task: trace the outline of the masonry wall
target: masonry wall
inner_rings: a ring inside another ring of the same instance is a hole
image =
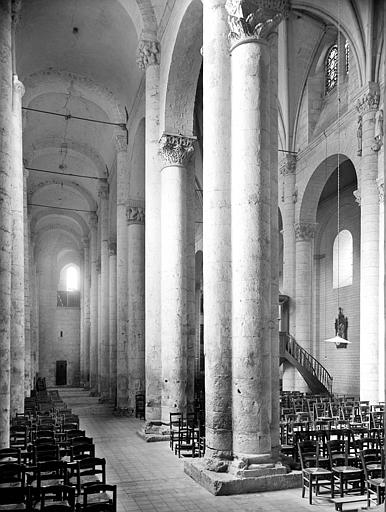
[[[346,349],[342,348],[337,349],[335,344],[323,341],[335,335],[335,319],[338,314],[338,290],[333,288],[333,243],[337,233],[337,198],[333,197],[319,205],[317,219],[319,226],[315,241],[314,277],[313,281],[314,291],[314,352],[317,358],[327,369],[333,377],[333,393],[359,395],[360,349],[359,332],[360,252],[360,209],[355,200],[352,193],[355,187],[343,192],[340,199],[340,230],[346,229],[351,232],[353,239],[353,284],[339,289],[339,306],[343,308],[344,313],[348,318],[348,338],[351,343]]]

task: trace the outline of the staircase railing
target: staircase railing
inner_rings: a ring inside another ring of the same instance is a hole
[[[304,368],[313,375],[320,381],[330,394],[332,394],[332,388],[333,378],[322,364],[296,342],[295,338],[291,335],[287,333],[281,333],[280,337],[281,353],[287,352]]]

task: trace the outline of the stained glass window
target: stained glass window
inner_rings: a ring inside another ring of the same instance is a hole
[[[345,70],[346,74],[349,73],[349,66],[350,50],[350,46],[347,40],[345,43]]]
[[[326,89],[326,93],[330,92],[337,84],[338,78],[338,48],[336,44],[332,45],[327,53],[325,65],[325,79],[326,81],[325,85]]]

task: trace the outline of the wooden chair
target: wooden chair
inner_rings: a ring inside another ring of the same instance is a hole
[[[60,510],[74,512],[75,510],[75,488],[67,485],[53,485],[39,488],[35,493],[35,499],[32,497],[32,509],[41,512],[47,510],[53,511],[54,510]]]
[[[180,421],[183,422],[183,415],[180,411],[175,413],[169,413],[169,433],[170,439],[169,443],[170,447],[173,451],[174,448],[175,436],[177,434]]]
[[[85,443],[86,444],[81,444],[71,447],[71,453],[70,457],[72,462],[73,461],[80,460],[86,458],[95,457],[95,447],[93,444],[89,444]]]
[[[368,454],[361,450],[360,453],[360,458],[364,475],[365,483],[366,487],[367,501],[368,508],[372,502],[379,506],[384,500],[385,492],[385,482],[383,477],[372,477],[369,471],[369,461]]]
[[[194,457],[197,455],[196,450],[198,450],[198,446],[199,442],[197,429],[191,427],[187,425],[180,421],[178,427],[177,435],[175,436],[174,445],[174,453],[180,458],[181,456],[188,457]]]
[[[29,484],[33,487],[39,488],[56,485],[67,485],[67,467],[66,462],[59,460],[48,461],[38,462],[36,467],[33,470],[32,474],[29,479]]]
[[[349,464],[348,445],[348,440],[342,441],[335,440],[333,441],[328,441],[327,445],[330,461],[330,468],[333,474],[334,480],[338,486],[341,498],[346,493],[359,490],[361,494],[364,494],[364,475],[362,469]],[[350,458],[350,462],[354,459]],[[352,488],[348,488],[350,484]]]
[[[94,457],[77,461],[73,469],[72,475],[69,481],[70,484],[76,486],[77,494],[79,497],[82,493],[85,486],[94,483],[106,483],[106,462],[105,458],[98,458]]]
[[[298,441],[298,447],[299,457],[301,466],[302,476],[302,498],[304,498],[306,489],[308,488],[309,494],[309,503],[312,504],[312,499],[313,491],[315,491],[315,495],[317,496],[321,487],[329,490],[331,494],[331,498],[334,498],[334,488],[333,475],[331,471],[319,466],[319,444],[315,441]]]
[[[2,487],[0,493],[0,512],[10,512],[8,511],[17,512],[24,512],[30,510],[30,487],[15,487],[9,486],[7,487]]]
[[[117,485],[99,484],[92,484],[84,488],[83,504],[81,506],[81,511],[86,512],[116,512],[117,497],[116,499],[117,491]]]
[[[25,487],[25,466],[17,463],[9,463],[5,463],[0,465],[0,488],[7,487]]]
[[[6,448],[0,449],[0,465],[2,464],[6,464],[11,462],[19,464],[21,464],[21,450],[18,448],[10,447],[12,448]]]

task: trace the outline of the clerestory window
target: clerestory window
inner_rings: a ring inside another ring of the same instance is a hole
[[[326,94],[328,93],[336,87],[338,80],[338,48],[336,44],[332,45],[327,52],[325,63],[325,88]]]

